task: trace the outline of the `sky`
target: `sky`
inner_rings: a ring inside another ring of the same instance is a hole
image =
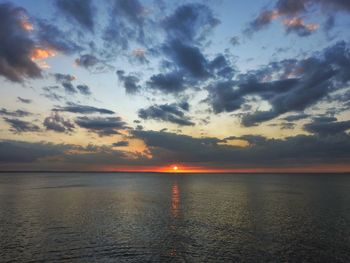
[[[0,171],[146,171],[169,172],[176,166],[179,172],[350,172],[350,2],[346,0],[256,0],[241,1],[219,0],[204,1],[128,0],[14,0],[0,2]]]

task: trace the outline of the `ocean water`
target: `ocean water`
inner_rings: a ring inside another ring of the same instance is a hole
[[[340,174],[174,174],[130,173],[101,174],[95,173],[1,173],[0,178],[0,262],[350,262],[350,175]]]

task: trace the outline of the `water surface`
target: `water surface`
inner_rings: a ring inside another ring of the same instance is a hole
[[[0,262],[350,262],[350,175],[330,174],[188,174],[114,173],[116,174],[78,173],[2,173],[0,177]]]

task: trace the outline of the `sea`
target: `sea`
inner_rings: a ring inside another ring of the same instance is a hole
[[[350,174],[181,174],[141,173],[0,173],[0,262],[195,262],[350,262]]]

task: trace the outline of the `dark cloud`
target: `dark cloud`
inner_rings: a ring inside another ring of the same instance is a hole
[[[74,94],[78,92],[71,82],[64,82],[63,81],[62,86],[65,90],[66,92],[70,94]]]
[[[149,160],[140,153],[128,153],[106,145],[99,146],[91,144],[83,146],[68,144],[56,144],[45,142],[28,142],[8,140],[2,140],[0,143],[0,165],[2,171],[6,170],[27,171],[34,170],[44,171],[42,170],[55,171],[75,171],[96,170],[97,167],[102,169],[109,165],[115,166],[116,164],[121,165],[140,165],[144,164]]]
[[[100,60],[94,56],[89,54],[86,54],[82,55],[78,58],[75,61],[77,65],[87,68],[93,67],[94,66],[100,62]]]
[[[161,51],[167,59],[162,61],[166,70],[161,73],[153,75],[147,83],[149,87],[167,93],[178,93],[189,87],[196,87],[196,83],[207,79],[213,74],[229,74],[228,67],[224,69],[216,66],[223,66],[217,64],[219,59],[211,63],[202,52],[203,44],[211,30],[220,22],[213,14],[212,10],[208,6],[201,4],[184,4],[175,9],[173,13],[166,17],[162,23],[163,28],[166,36]]]
[[[212,74],[216,76],[217,77],[221,77],[227,79],[231,79],[234,75],[235,71],[232,65],[231,64],[224,55],[220,54],[214,58],[210,63],[209,66],[208,66]]]
[[[295,115],[290,115],[286,117],[285,117],[282,119],[288,122],[291,122],[300,120],[305,119],[309,117],[310,117],[310,115],[303,113]]]
[[[40,127],[30,122],[25,121],[13,118],[10,118],[4,117],[4,120],[11,126],[10,131],[12,131],[14,133],[32,132],[36,132],[40,131]]]
[[[304,130],[308,131],[308,132],[316,134],[322,136],[332,135],[340,133],[343,133],[350,129],[350,120],[348,121],[337,121],[337,119],[333,117],[330,117],[326,118],[315,118],[313,122],[304,125]]]
[[[350,144],[349,135],[341,134],[326,137],[299,135],[282,139],[269,139],[261,136],[249,135],[238,137],[229,138],[248,141],[249,147],[243,147],[221,144],[218,144],[223,142],[215,138],[194,138],[189,136],[166,132],[134,130],[133,133],[135,137],[143,139],[148,147],[154,159],[159,163],[169,162],[190,163],[195,163],[207,165],[215,165],[218,167],[248,167],[252,168],[259,167],[282,167],[287,168],[306,165],[311,165],[315,166],[320,165],[341,163],[346,164],[350,158]]]
[[[26,99],[18,96],[17,99],[18,101],[25,104],[29,104],[33,102],[32,101],[31,99]]]
[[[24,25],[27,14],[26,10],[20,7],[16,7],[9,3],[1,3],[0,6],[0,75],[13,82],[22,82],[24,78],[36,78],[41,77],[41,70],[36,63],[31,60],[32,53],[35,48],[35,44],[29,35],[29,32],[26,30]]]
[[[294,61],[291,66],[293,70],[286,71],[281,69],[287,65],[291,65],[290,61],[282,61],[282,66],[277,63],[273,63],[259,71],[250,72],[241,75],[234,81],[218,81],[210,84],[208,88],[209,95],[206,101],[210,103],[215,113],[235,111],[239,109],[246,103],[248,96],[257,96],[262,100],[268,101],[272,109],[265,111],[258,111],[244,114],[242,120],[242,125],[247,126],[256,125],[261,122],[267,121],[279,116],[284,113],[296,111],[303,111],[323,99],[329,93],[346,87],[346,83],[350,80],[350,52],[346,42],[339,42],[333,46],[324,50],[321,57],[319,54],[299,61]],[[269,78],[277,74],[280,79],[267,81],[264,79]]]
[[[125,75],[125,72],[122,70],[118,70],[116,73],[120,82],[122,83],[124,87],[127,94],[134,94],[138,92],[141,88],[142,87],[138,84],[140,80],[139,78],[133,75]]]
[[[284,122],[280,124],[281,129],[285,130],[288,129],[294,129],[296,125],[296,124],[292,122]]]
[[[120,131],[127,129],[128,129],[127,124],[119,117],[108,117],[104,118],[100,117],[78,117],[75,121],[77,125],[90,131],[91,132],[96,133],[100,136],[109,136],[117,134],[120,134]]]
[[[242,106],[245,101],[244,97],[238,91],[234,90],[234,86],[236,82],[232,81],[219,81],[209,85],[208,89],[209,95],[205,101],[209,103],[213,109],[215,113],[220,113],[225,111],[229,112],[237,110]]]
[[[180,107],[182,110],[186,111],[189,111],[190,107],[189,103],[185,101],[181,102],[180,102],[177,104],[179,108]]]
[[[17,117],[24,117],[32,115],[33,114],[29,112],[24,110],[8,111],[7,109],[3,108],[1,108],[0,111],[0,115],[6,116]]]
[[[92,114],[96,113],[105,114],[113,114],[116,112],[107,109],[94,107],[92,106],[84,105],[80,105],[72,103],[69,103],[69,105],[62,107],[57,107],[53,109],[53,111],[60,112],[81,113],[79,114]]]
[[[120,142],[113,143],[112,146],[115,147],[125,147],[129,146],[129,142],[127,141],[118,141]]]
[[[178,70],[188,74],[192,77],[202,79],[200,78],[205,78],[209,76],[208,67],[208,62],[207,60],[198,47],[187,45],[182,42],[178,40],[175,40],[170,42],[167,46],[164,47],[166,53],[174,62],[178,68]]]
[[[70,121],[65,119],[56,112],[45,118],[43,123],[44,127],[46,127],[47,130],[52,130],[52,131],[64,133],[65,132],[73,132],[75,127],[73,123]]]
[[[278,17],[279,15],[278,11],[264,10],[252,21],[250,22],[249,26],[246,30],[245,32],[249,34],[262,29],[268,26],[271,22],[272,21]]]
[[[43,87],[44,94],[43,92],[41,95],[53,101],[60,101],[65,99],[65,97],[61,95],[56,92],[54,92],[61,88],[58,86],[46,86],[48,87]]]
[[[151,76],[150,80],[147,83],[147,87],[158,90],[165,93],[178,93],[183,91],[189,87],[196,89],[198,84],[202,83],[210,77],[216,79],[222,79],[229,80],[233,78],[235,71],[233,66],[223,54],[217,55],[214,59],[210,61],[206,58],[204,56],[197,47],[183,46],[178,50],[175,48],[167,53],[175,52],[177,54],[171,58],[174,60],[176,66],[175,70],[166,73],[162,73]]]
[[[56,81],[56,82],[60,83],[66,92],[66,93],[70,94],[74,94],[78,92],[72,83],[76,78],[72,75],[68,74],[65,74],[57,73],[53,75]]]
[[[83,49],[73,37],[71,33],[63,31],[55,25],[44,20],[37,20],[37,25],[38,29],[36,32],[36,36],[40,44],[44,46],[63,53],[70,54],[80,51]]]
[[[108,64],[104,61],[100,59],[93,55],[89,54],[83,54],[75,60],[75,63],[79,66],[87,69],[94,72],[95,73],[100,73],[108,71],[113,69],[114,67]]]
[[[76,79],[73,75],[67,74],[56,73],[53,75],[55,79],[58,83],[62,83],[74,81]]]
[[[210,31],[213,28],[221,22],[216,18],[214,16],[210,8],[203,4],[192,4],[180,5],[173,13],[164,20],[163,25],[165,31],[168,36],[168,40],[175,40],[180,41],[187,43],[192,43],[200,41],[204,39]]]
[[[148,107],[149,108],[139,110],[138,115],[141,119],[152,119],[157,120],[174,123],[181,126],[191,126],[196,125],[190,119],[190,118],[185,115],[184,110],[187,110],[186,109],[187,105],[181,104],[182,105],[176,104],[165,104],[163,105],[155,105]],[[185,109],[184,108],[185,105]]]
[[[162,91],[160,92],[167,93],[178,93],[186,89],[185,80],[183,74],[179,72],[172,72],[168,73],[164,73],[166,74],[161,73],[156,75],[151,76],[150,80],[147,82],[147,86],[152,89]]]
[[[142,45],[147,45],[147,42],[151,41],[151,36],[155,26],[155,24],[148,19],[146,9],[138,0],[114,0],[109,10],[109,18],[108,25],[105,29],[103,35],[104,44],[106,48],[108,56],[113,56],[117,52],[128,50],[130,42],[135,42]],[[145,27],[148,23],[152,24],[152,29],[149,30],[147,35],[144,33]]]
[[[118,1],[114,1],[114,7],[113,5],[114,11],[113,9],[114,14],[119,15],[126,18],[129,22],[133,24],[142,25],[144,22],[144,16],[143,14],[145,10],[141,3],[137,0],[116,0]]]
[[[92,94],[90,89],[89,86],[85,85],[77,85],[76,87],[80,93],[86,96],[90,96]]]
[[[56,5],[61,12],[69,19],[76,22],[86,29],[93,31],[94,26],[94,22],[95,10],[92,4],[92,0],[56,0]]]
[[[69,146],[61,144],[56,144],[41,142],[33,143],[29,142],[17,141],[6,141],[2,140],[4,141],[0,141],[0,163],[29,163],[37,161],[42,158],[46,158],[58,155],[63,153]]]
[[[304,5],[310,0],[279,0],[276,4],[277,11],[283,14],[294,15],[300,12],[302,12],[306,10],[306,6]]]

